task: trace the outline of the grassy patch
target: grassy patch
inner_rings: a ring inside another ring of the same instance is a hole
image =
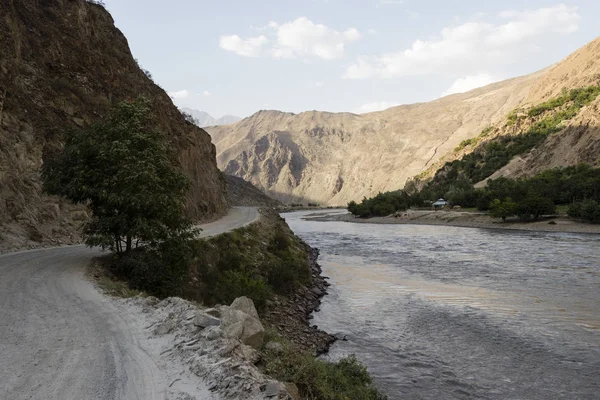
[[[338,400],[383,400],[387,398],[374,387],[366,368],[353,356],[347,357],[336,363],[331,363],[315,358],[307,352],[301,350],[278,335],[272,330],[268,330],[265,342],[274,341],[281,343],[284,349],[280,351],[263,350],[263,356],[262,367],[267,374],[281,381],[293,382],[299,389],[303,397],[307,399]]]
[[[89,269],[89,273],[90,275],[101,290],[107,295],[124,298],[131,298],[139,295],[146,296],[145,292],[131,288],[127,282],[118,279],[107,267],[108,263],[106,259],[95,259]]]
[[[301,285],[308,285],[312,279],[308,261],[306,245],[295,236],[284,223],[264,221],[207,240],[199,241],[191,271],[192,278],[197,278],[197,284],[193,296],[208,304],[221,303],[228,304],[237,297],[246,296],[252,299],[259,310],[263,309],[267,302],[277,293],[285,296]]]

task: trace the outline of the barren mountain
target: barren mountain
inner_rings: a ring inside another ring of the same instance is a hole
[[[144,74],[132,56],[126,38],[114,25],[112,17],[102,6],[82,0],[40,1],[34,0],[0,1],[0,232],[0,242],[18,241],[18,245],[26,245],[28,240],[69,240],[80,221],[88,218],[84,207],[75,207],[57,198],[45,196],[41,190],[40,169],[45,159],[58,150],[68,129],[81,129],[104,117],[111,106],[121,101],[143,96],[150,100],[156,125],[171,139],[177,150],[180,165],[193,182],[185,210],[194,219],[212,218],[226,211],[225,182],[215,163],[215,148],[206,132],[186,121],[166,93]]]
[[[554,66],[529,75],[500,82],[462,94],[456,94],[426,103],[398,106],[384,111],[359,115],[347,113],[330,113],[313,111],[295,114],[272,111],[261,111],[233,125],[207,128],[217,148],[218,166],[227,173],[242,177],[284,202],[301,200],[333,205],[340,205],[385,191],[402,188],[407,179],[435,166],[444,155],[452,159],[455,148],[464,140],[478,136],[483,128],[504,123],[509,112],[522,106],[536,104],[560,93],[562,89],[587,86],[596,81],[599,70],[598,39]]]

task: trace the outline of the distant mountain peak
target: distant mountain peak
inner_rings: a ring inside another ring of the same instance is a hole
[[[227,125],[235,123],[241,120],[242,118],[236,116],[230,115],[225,115],[219,118],[215,118],[206,112],[189,108],[181,108],[181,112],[182,111],[189,114],[196,120],[199,127],[205,127],[212,126]]]

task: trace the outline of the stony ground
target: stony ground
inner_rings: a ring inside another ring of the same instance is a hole
[[[248,314],[235,309],[235,305],[206,309],[186,300],[174,297],[160,301],[153,297],[134,297],[136,298],[114,300],[131,319],[131,323],[143,327],[144,336],[141,340],[141,344],[154,357],[158,357],[157,363],[164,373],[167,386],[167,398],[171,400],[214,399],[241,399],[293,399],[285,385],[264,375],[255,364],[260,358],[260,352],[256,348],[262,347],[262,337],[256,335],[244,336],[248,331],[248,325],[239,331],[239,322],[233,321],[241,315],[249,320],[258,316],[247,318]],[[288,386],[289,390],[294,392],[294,387]]]
[[[535,231],[554,232],[591,233],[600,233],[600,225],[576,221],[566,217],[553,217],[530,222],[521,222],[517,218],[509,219],[505,223],[498,219],[494,219],[483,213],[466,211],[446,210],[433,211],[429,210],[411,210],[386,217],[375,217],[366,219],[356,218],[350,214],[326,215],[322,217],[315,215],[313,220],[332,221],[341,221],[359,223],[394,224],[439,225],[480,228],[503,229]]]

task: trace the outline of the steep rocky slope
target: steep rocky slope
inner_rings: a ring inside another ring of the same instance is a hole
[[[594,166],[600,166],[600,97],[582,109],[577,116],[565,124],[565,129],[547,138],[541,145],[522,157],[516,157],[506,166],[490,177],[492,179],[502,176],[511,177],[531,176],[546,169],[574,165],[581,163],[587,163]],[[527,99],[527,104],[537,104],[550,98],[559,95],[564,88],[577,88],[600,84],[600,38],[597,38],[550,69],[547,74],[536,82]]]
[[[321,204],[342,204],[384,191],[402,187],[405,181],[436,161],[463,140],[498,120],[522,102],[529,93],[529,89],[540,73],[491,85],[468,93],[449,96],[432,102],[395,107],[381,112],[359,115],[347,113],[306,112],[299,115],[274,111],[262,111],[233,125],[207,128],[217,147],[217,160],[220,168],[228,174],[239,176],[268,191],[270,195],[285,202],[298,201],[311,201]]]
[[[226,210],[225,182],[215,163],[215,148],[206,132],[185,121],[167,94],[144,74],[132,56],[126,38],[114,25],[113,19],[103,7],[81,0],[9,0],[0,2],[0,226],[4,240],[21,241],[18,245],[25,245],[28,240],[40,241],[48,238],[68,240],[75,230],[78,222],[86,218],[85,209],[42,194],[39,170],[45,159],[59,149],[66,130],[82,128],[106,115],[109,108],[118,101],[144,96],[150,100],[157,126],[170,137],[177,149],[180,165],[193,182],[185,210],[194,219],[213,218]]]
[[[600,84],[600,38],[597,38],[552,67],[548,68],[542,76],[536,80],[527,97],[515,111],[518,117],[515,124],[507,124],[507,115],[490,128],[491,133],[475,145],[467,146],[463,149],[447,153],[436,163],[421,175],[422,179],[430,178],[447,162],[459,159],[485,145],[499,136],[514,136],[525,132],[538,118],[527,117],[527,110],[545,101],[556,98],[566,91]],[[600,98],[596,98],[593,102],[581,108],[575,117],[562,123],[563,129],[547,137],[542,143],[526,153],[516,156],[505,166],[501,168],[484,181],[477,183],[477,187],[485,186],[487,180],[502,177],[513,178],[531,176],[550,168],[562,167],[585,163],[595,166],[600,166]]]
[[[227,173],[242,177],[283,201],[313,201],[323,204],[344,204],[351,200],[359,200],[380,192],[402,188],[407,179],[429,170],[430,175],[446,162],[457,158],[471,150],[467,148],[458,153],[453,150],[464,140],[477,137],[483,129],[489,126],[500,126],[506,123],[506,117],[513,109],[534,105],[560,94],[563,88],[585,87],[597,82],[600,71],[600,40],[595,40],[556,65],[526,76],[497,83],[462,94],[453,95],[427,103],[395,107],[381,112],[359,115],[344,113],[336,114],[316,111],[294,114],[275,111],[262,111],[233,125],[207,129],[217,147],[218,166]],[[592,106],[582,110],[581,119],[572,123],[591,128],[573,128],[561,143],[548,141],[546,150],[538,150],[544,154],[534,158],[541,169],[548,165],[562,165],[593,159],[597,133],[593,119],[596,114]],[[566,139],[571,136],[578,144],[574,145]]]
[[[274,207],[283,206],[280,202],[266,195],[250,183],[241,178],[227,174],[225,177],[227,184],[227,198],[229,205],[234,206]]]

